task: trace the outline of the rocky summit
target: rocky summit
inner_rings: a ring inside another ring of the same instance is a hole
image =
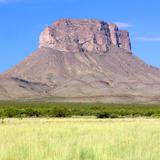
[[[72,19],[62,19],[45,28],[40,37],[39,49],[26,58],[26,59],[0,76],[0,99],[45,99],[53,101],[68,101],[89,102],[93,101],[119,103],[128,103],[132,102],[141,103],[160,103],[160,70],[152,66],[148,65],[142,61],[132,53],[129,35],[128,31],[119,30],[117,26],[113,23],[108,23],[98,20],[82,19],[78,20]]]
[[[123,48],[129,51],[131,51],[131,46],[130,41],[129,34],[127,31],[119,30],[117,26],[115,24],[111,23],[107,23],[102,21],[94,20],[77,20],[63,19],[54,23],[50,26],[45,29],[41,34],[40,39],[40,48],[45,47],[51,48],[62,51],[68,52],[72,51],[73,52],[104,52],[108,52],[109,46],[112,44],[120,48]]]

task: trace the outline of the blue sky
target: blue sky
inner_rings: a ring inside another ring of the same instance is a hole
[[[1,73],[22,61],[23,59],[38,48],[39,34],[44,28],[44,27],[61,18],[91,18],[103,20],[109,22],[114,22],[119,23],[119,27],[129,30],[131,38],[132,44],[132,49],[135,55],[139,57],[149,64],[160,67],[160,1],[158,0],[113,0],[115,1],[109,0],[0,0],[0,71]]]

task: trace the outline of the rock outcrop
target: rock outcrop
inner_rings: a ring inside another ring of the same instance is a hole
[[[131,51],[131,44],[129,34],[129,32],[124,30],[119,30],[117,26],[113,23],[111,23],[109,24],[110,36],[112,44],[116,45],[117,47],[125,49],[129,51]]]
[[[54,23],[50,26],[49,26],[41,33],[40,40],[40,48],[46,47],[51,48],[62,51],[69,52],[67,51],[76,52],[102,52],[100,53],[108,52],[108,49],[111,44],[115,45],[120,48],[126,49],[127,51],[131,51],[131,45],[130,41],[129,34],[127,31],[119,30],[117,26],[113,23],[109,24],[105,22],[96,20],[79,20],[63,19]]]

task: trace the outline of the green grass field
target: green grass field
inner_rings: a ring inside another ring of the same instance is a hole
[[[144,118],[124,119],[106,119],[84,118],[66,118],[62,119],[48,118],[27,118],[22,119],[5,119],[3,123],[0,123],[0,160],[159,160],[160,156],[160,119],[148,119]]]

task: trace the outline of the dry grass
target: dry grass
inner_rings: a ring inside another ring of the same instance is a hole
[[[159,160],[160,154],[160,119],[117,119],[100,120],[92,118],[86,118],[50,119],[44,119],[39,119],[6,119],[4,123],[0,125],[0,160]]]

